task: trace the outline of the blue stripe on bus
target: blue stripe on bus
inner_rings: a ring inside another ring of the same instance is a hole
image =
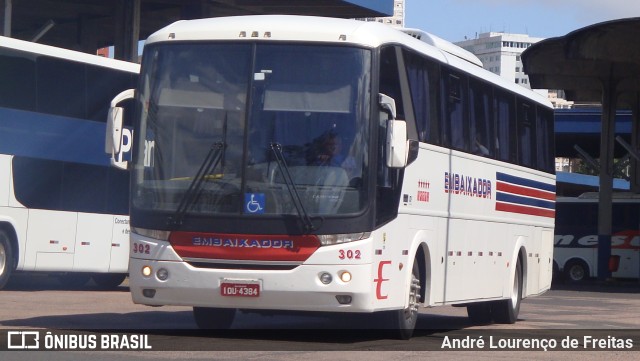
[[[105,166],[109,166],[109,157],[104,151],[104,144],[106,124],[92,121],[0,107],[0,153],[5,154],[70,162],[90,164]]]
[[[500,202],[504,202],[522,205],[533,206],[543,208],[551,209],[555,209],[555,202],[546,201],[535,198],[531,198],[509,194],[508,193],[496,192],[496,201]]]
[[[556,189],[555,184],[549,184],[528,179],[514,176],[503,173],[497,172],[496,175],[497,180],[514,184],[531,188],[534,188],[551,192],[555,193]]]

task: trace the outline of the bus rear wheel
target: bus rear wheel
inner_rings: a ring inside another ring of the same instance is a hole
[[[14,260],[12,247],[9,236],[4,230],[0,230],[0,289],[4,288],[8,281],[13,271],[14,267],[13,260]]]
[[[517,261],[513,285],[510,298],[506,300],[494,301],[492,305],[492,315],[495,322],[506,324],[512,324],[516,322],[518,317],[522,296],[523,289],[522,284],[523,274],[520,260]]]
[[[57,276],[58,281],[63,287],[72,289],[76,289],[80,288],[84,286],[88,283],[91,278],[91,275],[87,273],[75,272],[70,272],[62,274]]]
[[[230,328],[234,320],[236,313],[236,309],[215,308],[199,307],[193,307],[193,315],[198,328],[203,329],[217,329],[222,330]]]
[[[480,302],[467,305],[467,311],[468,317],[471,322],[476,325],[481,325],[488,324],[492,322],[492,304],[489,302]]]

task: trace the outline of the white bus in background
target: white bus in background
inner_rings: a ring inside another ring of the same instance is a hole
[[[598,193],[586,193],[578,197],[558,197],[557,202],[554,255],[554,271],[566,281],[574,283],[581,282],[598,275]],[[611,257],[608,264],[613,278],[636,279],[640,277],[640,198],[637,194],[627,193],[614,193],[612,212],[612,234]]]
[[[14,271],[34,271],[55,274],[65,282],[74,285],[84,284],[91,276],[98,285],[107,287],[118,286],[127,275],[129,247],[128,202],[128,172],[109,167],[109,158],[104,156],[104,132],[110,99],[136,83],[139,65],[0,36],[0,288],[4,287]]]
[[[410,35],[380,24],[339,19],[287,16],[249,16],[176,22],[152,35],[145,44],[139,86],[128,94],[136,99],[132,161],[130,289],[134,303],[150,305],[190,305],[200,328],[225,328],[231,326],[237,310],[266,312],[277,310],[368,313],[403,339],[412,335],[420,306],[465,305],[473,321],[515,323],[522,298],[540,294],[551,287],[555,191],[553,152],[553,115],[548,100],[483,69],[476,56],[421,31],[406,30]],[[118,108],[114,107],[109,142],[116,157],[120,151]]]

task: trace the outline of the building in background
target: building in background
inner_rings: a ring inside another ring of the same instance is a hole
[[[528,76],[524,73],[521,59],[521,55],[523,51],[532,45],[544,39],[530,36],[525,34],[514,34],[499,32],[480,33],[475,39],[469,39],[457,42],[455,44],[469,51],[478,57],[482,62],[484,68],[509,80],[526,88],[531,89]],[[570,108],[572,103],[564,99],[562,91],[552,90],[535,90],[548,97],[555,108]]]
[[[455,44],[474,54],[482,61],[484,68],[494,73],[502,76],[518,84],[530,89],[528,76],[523,71],[523,65],[520,57],[523,51],[533,44],[544,39],[542,38],[537,38],[522,34],[511,34],[499,32],[480,33],[479,36],[473,39],[456,42]]]
[[[405,23],[405,0],[394,0],[394,9],[393,16],[387,17],[379,17],[359,18],[356,20],[367,21],[374,21],[397,27],[404,27]]]

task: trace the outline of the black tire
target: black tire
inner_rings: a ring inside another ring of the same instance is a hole
[[[563,271],[564,277],[566,282],[571,283],[579,283],[583,282],[589,278],[589,268],[586,263],[581,260],[571,260],[565,264]]]
[[[553,264],[552,283],[557,283],[562,280],[562,274],[560,273],[558,263],[554,261]]]
[[[203,329],[212,329],[225,330],[230,328],[234,320],[236,313],[236,309],[215,308],[199,307],[193,307],[193,315],[198,328]]]
[[[389,311],[388,316],[390,320],[390,330],[395,338],[406,340],[410,339],[412,336],[417,322],[418,314],[418,308],[421,301],[421,277],[417,260],[414,260],[411,276],[411,280],[408,292],[407,291],[408,302],[408,308],[393,311]]]
[[[100,288],[107,289],[113,289],[118,287],[126,278],[127,274],[111,273],[98,273],[91,276],[93,280]]]
[[[68,273],[62,274],[57,277],[58,280],[61,285],[66,288],[76,289],[84,286],[88,283],[92,276],[89,273],[71,272]]]
[[[0,289],[4,288],[11,276],[15,268],[14,261],[13,248],[8,234],[4,230],[0,230]]]
[[[478,325],[484,325],[492,323],[492,304],[489,302],[481,302],[467,305],[467,311],[468,317],[473,324]]]
[[[492,304],[491,310],[494,322],[508,324],[512,324],[516,322],[518,317],[522,297],[523,285],[523,279],[521,261],[517,261],[513,286],[510,298],[506,300],[494,301]]]

